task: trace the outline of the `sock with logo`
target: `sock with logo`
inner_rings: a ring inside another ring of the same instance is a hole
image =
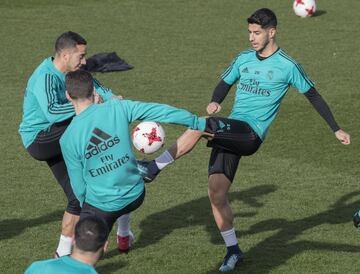
[[[117,235],[122,236],[120,237],[125,237],[129,235],[130,227],[131,213],[129,213],[124,215],[123,215],[118,218],[117,221],[118,227],[117,231]]]
[[[72,241],[73,239],[74,238],[62,235],[61,234],[58,246],[56,252],[59,257],[66,256],[70,254],[71,254],[72,245]]]
[[[223,238],[227,248],[227,254],[238,254],[242,253],[238,245],[238,242],[236,236],[235,230],[233,227],[232,229],[225,231],[221,232],[221,234]]]

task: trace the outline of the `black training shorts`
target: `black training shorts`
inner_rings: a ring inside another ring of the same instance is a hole
[[[100,209],[85,202],[83,205],[80,215],[80,220],[88,216],[92,216],[94,215],[104,220],[108,228],[109,234],[111,231],[113,226],[117,219],[121,216],[129,213],[135,210],[139,207],[140,207],[144,200],[145,194],[145,187],[144,190],[140,196],[121,210],[108,212],[109,211],[104,211]]]
[[[205,131],[209,133],[214,134],[214,138],[208,142],[207,146],[213,148],[211,154],[209,162],[208,174],[222,173],[232,182],[234,178],[241,156],[248,156],[254,154],[260,146],[262,141],[253,129],[245,122],[237,120],[219,117],[210,117],[206,119],[206,126]]]
[[[70,123],[72,119],[72,117],[59,123],[55,123],[48,129],[40,131],[35,139],[27,149],[30,155],[35,159],[41,161],[46,161],[54,176],[66,195],[68,202],[66,210],[69,213],[75,215],[79,215],[81,208],[79,202],[73,192],[65,163],[62,154],[59,141],[62,135]]]

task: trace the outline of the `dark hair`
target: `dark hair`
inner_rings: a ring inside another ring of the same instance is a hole
[[[277,19],[275,13],[271,10],[266,8],[262,8],[254,12],[247,20],[248,23],[251,24],[257,24],[261,26],[263,28],[276,27],[277,25]]]
[[[98,217],[94,216],[89,216],[79,220],[75,228],[75,241],[76,247],[83,251],[94,252],[98,251],[99,249],[103,247],[107,239],[108,233],[109,233],[108,228],[104,221]]]
[[[77,33],[70,31],[69,31],[60,35],[57,39],[55,43],[55,52],[58,53],[62,51],[64,49],[74,48],[78,45],[86,45],[87,43],[85,39],[80,35]]]
[[[66,74],[65,79],[65,81],[66,89],[69,95],[72,99],[86,99],[91,97],[94,89],[94,85],[92,76],[89,72],[80,69],[80,70],[73,71]]]

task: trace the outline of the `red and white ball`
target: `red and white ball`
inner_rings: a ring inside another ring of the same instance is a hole
[[[139,151],[145,154],[150,154],[155,152],[160,149],[164,145],[165,141],[165,132],[163,128],[160,123],[148,121],[144,121],[146,122],[142,122],[135,127],[132,134],[132,141],[135,148]]]
[[[309,17],[313,16],[313,15],[316,11],[316,4],[315,0],[295,0],[293,4],[293,9],[296,15],[302,17],[302,18]]]

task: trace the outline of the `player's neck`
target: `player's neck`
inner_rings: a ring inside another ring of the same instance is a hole
[[[98,259],[97,255],[93,253],[87,252],[87,254],[84,254],[74,251],[73,252],[70,256],[74,259],[83,263],[93,266],[95,266]]]
[[[265,58],[270,56],[275,52],[277,51],[279,47],[275,41],[271,41],[266,47],[256,53],[261,57],[263,57]]]
[[[57,70],[58,70],[62,73],[64,74],[67,73],[65,66],[64,67],[63,63],[60,58],[56,55],[55,56],[53,60],[53,63]]]
[[[81,101],[77,100],[72,102],[75,110],[76,115],[78,115],[82,112],[84,111],[95,102],[91,101],[93,100],[88,99],[87,100],[83,100]]]

